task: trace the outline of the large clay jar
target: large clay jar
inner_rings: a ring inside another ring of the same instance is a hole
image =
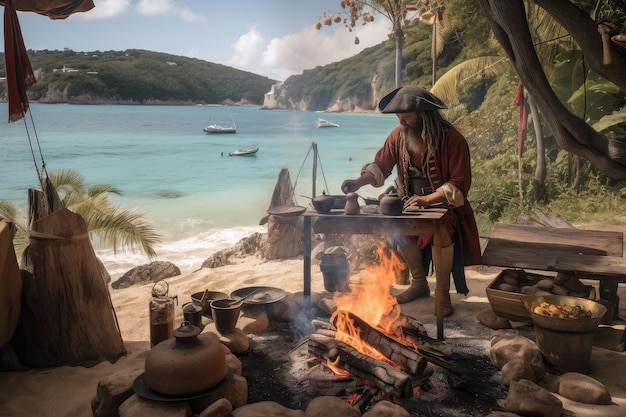
[[[145,380],[148,387],[155,392],[168,395],[187,395],[203,392],[217,385],[226,377],[227,369],[225,352],[216,335],[208,332],[202,339],[198,339],[201,329],[184,321],[180,327],[173,332],[174,337],[158,344],[151,349],[146,358],[145,365]]]
[[[380,200],[380,208],[381,214],[394,216],[401,215],[403,211],[403,203],[401,199],[397,193],[390,193],[388,194],[384,194]]]

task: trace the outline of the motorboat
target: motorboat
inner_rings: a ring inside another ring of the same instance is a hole
[[[214,124],[207,125],[203,130],[204,132],[212,134],[213,134],[236,133],[236,127],[234,123],[233,124],[229,126],[225,126],[218,124],[214,123]]]
[[[229,152],[229,156],[236,156],[253,155],[257,153],[259,149],[258,147],[255,147],[251,148],[245,148],[247,149],[240,148],[233,151]]]
[[[316,124],[318,128],[333,127],[339,127],[339,125],[329,120],[318,118],[316,122]]]

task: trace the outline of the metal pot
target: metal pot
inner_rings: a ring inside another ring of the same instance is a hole
[[[197,337],[201,332],[200,328],[192,325],[188,322],[183,322],[180,327],[173,332],[174,337],[160,343],[151,349],[146,358],[145,365],[145,381],[149,388],[156,392],[167,395],[185,395],[203,392],[217,385],[226,377],[227,369],[225,352],[216,335],[212,333],[204,333],[201,338]]]
[[[317,212],[321,214],[325,214],[331,211],[334,205],[335,201],[335,197],[325,194],[313,198],[312,203]]]

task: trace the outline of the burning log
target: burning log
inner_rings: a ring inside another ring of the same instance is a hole
[[[383,361],[377,360],[360,352],[346,344],[330,337],[314,333],[310,337],[308,346],[309,352],[319,357],[327,360],[331,362],[335,362],[339,359],[340,367],[353,375],[368,381],[377,388],[396,398],[411,398],[413,391],[411,377],[406,373]]]

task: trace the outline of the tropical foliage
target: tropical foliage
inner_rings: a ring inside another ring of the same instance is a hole
[[[144,214],[136,211],[121,208],[112,204],[109,198],[113,195],[121,195],[121,191],[107,184],[98,184],[87,186],[81,176],[76,171],[70,170],[51,171],[49,177],[66,208],[82,216],[86,223],[91,238],[116,251],[131,250],[144,253],[151,258],[156,256],[155,246],[160,240],[160,236],[156,231],[144,218]],[[14,244],[17,253],[21,253],[28,244],[28,227],[26,217],[15,204],[0,200],[0,215],[15,224],[17,228]]]

